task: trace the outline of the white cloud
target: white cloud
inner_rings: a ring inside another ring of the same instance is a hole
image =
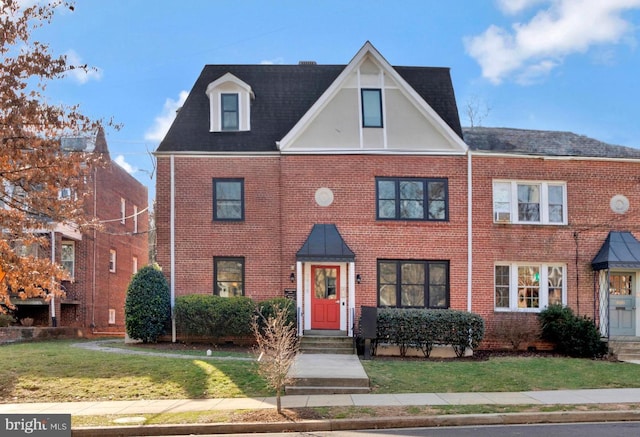
[[[135,174],[138,170],[138,169],[127,162],[126,161],[124,155],[120,154],[114,160],[117,164],[130,174]]]
[[[278,57],[271,60],[263,60],[259,63],[262,65],[267,65],[282,64],[284,63],[284,59],[282,57]]]
[[[154,123],[152,127],[148,129],[145,135],[145,140],[160,142],[166,134],[176,116],[176,112],[184,103],[188,95],[188,91],[181,91],[178,100],[174,100],[170,98],[167,98],[164,104],[161,114],[154,119]]]
[[[518,83],[530,83],[532,79],[543,77],[563,62],[566,56],[577,53],[584,53],[595,46],[617,44],[621,42],[630,43],[629,37],[634,28],[633,24],[623,18],[622,13],[630,9],[640,8],[640,0],[499,0],[499,7],[506,13],[516,13],[539,3],[546,3],[546,8],[537,11],[529,21],[524,23],[514,22],[509,30],[492,25],[482,34],[464,39],[467,53],[480,64],[483,76],[497,85],[507,78],[513,76]]]
[[[100,80],[102,77],[102,70],[98,68],[88,66],[84,68],[82,67],[86,65],[82,60],[80,56],[72,49],[65,53],[68,67],[74,67],[67,72],[66,76],[69,77],[76,82],[80,84],[84,84],[91,80]]]

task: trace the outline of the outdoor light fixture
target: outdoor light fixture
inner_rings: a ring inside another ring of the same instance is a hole
[[[356,281],[359,285],[361,283],[362,279],[361,275],[359,274],[357,274],[356,277]]]
[[[292,283],[295,282],[295,273],[291,272],[293,273],[291,273],[289,278]]]

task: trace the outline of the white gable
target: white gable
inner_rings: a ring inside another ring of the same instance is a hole
[[[222,94],[236,94],[238,97],[238,131],[250,131],[250,99],[254,98],[253,92],[250,86],[232,74],[227,73],[209,84],[206,89],[206,93],[209,98],[210,108],[210,132],[218,132],[222,130],[222,115],[221,111],[222,99]]]
[[[282,153],[383,153],[440,154],[464,154],[468,147],[439,116],[406,82],[368,41],[334,82],[285,137],[278,143]],[[382,123],[375,127],[363,127],[362,89],[380,90],[382,114]]]

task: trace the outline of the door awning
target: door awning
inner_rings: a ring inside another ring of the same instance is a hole
[[[592,262],[592,268],[595,270],[601,270],[615,268],[625,268],[640,269],[640,242],[635,238],[631,232],[625,231],[610,231],[605,241]]]
[[[296,255],[298,261],[306,262],[307,261],[328,261],[351,262],[355,260],[355,255],[345,242],[337,229],[336,224],[315,224],[306,240]]]

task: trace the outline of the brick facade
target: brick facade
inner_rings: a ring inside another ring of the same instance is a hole
[[[82,332],[98,334],[106,333],[124,335],[124,305],[127,287],[133,274],[133,258],[137,257],[138,269],[149,263],[148,242],[149,221],[147,188],[110,159],[104,134],[101,130],[96,138],[95,153],[103,153],[106,158],[106,165],[94,169],[87,181],[87,191],[84,206],[87,217],[96,217],[101,224],[100,228],[81,233],[63,231],[54,233],[55,260],[60,263],[63,243],[70,243],[74,245],[75,274],[73,280],[61,283],[67,295],[54,300],[56,325],[65,327],[88,328]],[[31,305],[17,304],[19,317],[33,317],[35,326],[50,326],[54,324],[49,304]],[[116,250],[116,272],[109,272],[110,249]],[[121,224],[121,199],[125,199],[125,221]],[[137,232],[134,232],[134,206],[137,207]],[[115,323],[110,323],[109,310],[115,311]]]

